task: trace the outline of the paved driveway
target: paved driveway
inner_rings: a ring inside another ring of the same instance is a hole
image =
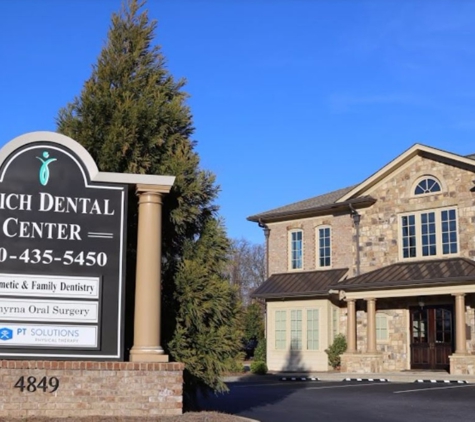
[[[419,422],[424,421],[437,422],[470,421],[475,419],[475,384],[463,384],[459,385],[447,384],[389,383],[363,382],[288,382],[263,379],[263,381],[227,383],[231,393],[223,395],[213,396],[201,401],[205,410],[215,410],[247,417],[264,422],[317,422],[321,421],[354,422]]]

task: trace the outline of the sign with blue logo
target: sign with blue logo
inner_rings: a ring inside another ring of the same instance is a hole
[[[128,185],[93,180],[98,170],[90,155],[78,144],[62,135],[53,135],[7,144],[0,151],[0,328],[0,358],[34,358],[123,360],[125,241]],[[78,333],[77,339],[63,337],[60,333]],[[68,303],[72,298],[83,302]],[[59,328],[61,323],[67,323],[67,328]],[[52,333],[41,337],[39,333]],[[19,327],[27,331],[18,332]]]
[[[13,337],[13,331],[11,328],[3,327],[1,328],[0,329],[0,341],[7,341],[12,339]]]

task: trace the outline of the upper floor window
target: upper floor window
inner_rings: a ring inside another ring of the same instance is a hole
[[[439,192],[441,191],[441,187],[440,184],[435,178],[431,177],[427,177],[420,180],[415,189],[414,194],[417,195],[432,193]]]
[[[295,230],[290,232],[290,239],[289,237],[290,245],[290,269],[294,270],[303,268],[303,230]]]
[[[446,255],[458,253],[458,239],[457,218],[456,209],[445,209],[440,210],[417,212],[401,216],[402,259]]]
[[[331,227],[322,227],[318,229],[318,267],[331,267]]]

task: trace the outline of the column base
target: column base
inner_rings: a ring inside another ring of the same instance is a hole
[[[150,347],[134,347],[130,350],[130,356],[129,360],[132,362],[156,362],[165,363],[169,362],[169,356],[165,354],[161,347],[154,348]]]
[[[459,354],[461,353],[455,353],[449,356],[450,364],[450,375],[475,375],[475,355],[467,353]]]
[[[341,371],[351,373],[379,373],[383,372],[383,355],[380,353],[345,353],[341,355]]]

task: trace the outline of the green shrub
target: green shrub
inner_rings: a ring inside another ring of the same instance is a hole
[[[340,367],[341,363],[341,354],[345,352],[347,348],[347,344],[346,339],[342,334],[337,334],[332,344],[329,348],[325,350],[328,356],[328,361],[330,366],[335,369],[335,368]]]
[[[232,373],[239,373],[244,372],[243,359],[243,358],[242,354],[240,354],[237,359],[229,359],[227,362],[227,367],[229,372]]]
[[[265,338],[261,338],[258,342],[258,344],[254,352],[254,360],[257,361],[266,362],[266,340]]]
[[[268,370],[266,363],[262,361],[256,361],[252,362],[250,367],[251,371],[253,374],[262,375],[266,374]]]

